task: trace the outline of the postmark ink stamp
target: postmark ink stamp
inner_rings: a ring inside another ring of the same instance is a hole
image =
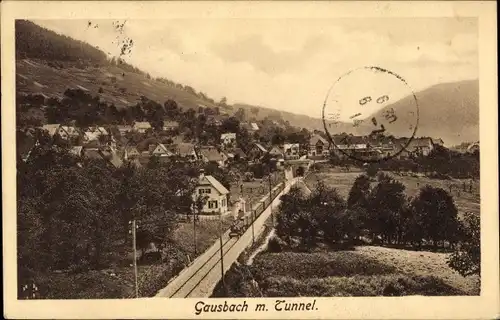
[[[399,75],[389,70],[374,66],[367,66],[352,70],[339,77],[328,92],[323,105],[322,116],[325,131],[333,149],[341,157],[347,157],[364,162],[377,162],[396,157],[404,151],[414,137],[417,131],[419,116],[418,102],[415,94],[406,81]],[[397,103],[400,107],[397,111],[393,104]]]

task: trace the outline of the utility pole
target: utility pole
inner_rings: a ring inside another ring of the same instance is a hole
[[[251,225],[252,229],[252,244],[256,243],[255,242],[254,226],[255,218],[255,210],[253,210],[251,211],[252,217]]]
[[[136,298],[139,298],[138,289],[138,279],[137,260],[136,239],[136,234],[137,226],[135,218],[130,222],[131,226],[131,230],[133,243],[133,260],[134,274],[135,292]]]
[[[220,245],[221,264],[221,277],[223,289],[224,294],[226,293],[226,289],[224,275],[224,270],[223,255],[224,257],[223,250],[222,231],[222,214],[221,212],[219,213],[220,221],[219,235]]]

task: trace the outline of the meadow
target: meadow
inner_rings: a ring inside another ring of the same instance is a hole
[[[400,176],[390,172],[384,172],[405,185],[407,196],[413,197],[418,195],[420,189],[426,185],[442,188],[451,194],[459,212],[459,216],[466,212],[471,212],[476,214],[480,213],[479,181],[472,181],[472,192],[469,192],[469,186],[470,180],[452,179],[447,180],[433,179],[426,177]],[[342,197],[347,198],[350,190],[357,176],[364,173],[360,171],[356,172],[341,172],[337,170],[324,169],[317,172],[311,172],[306,178],[306,183],[312,191],[317,181],[322,181],[329,186],[336,188]],[[463,190],[463,183],[466,182],[466,191]]]

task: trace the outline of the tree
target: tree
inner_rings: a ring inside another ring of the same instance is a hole
[[[447,262],[450,267],[457,271],[463,276],[480,275],[481,269],[481,265],[480,260],[481,256],[480,239],[480,217],[473,213],[465,213],[463,221],[460,225],[460,239],[459,244],[449,258]]]
[[[372,190],[369,196],[369,213],[367,221],[367,226],[372,234],[372,240],[374,240],[376,235],[380,235],[383,241],[391,244],[393,240],[397,240],[398,225],[400,222],[400,218],[406,204],[405,186],[401,183],[387,176],[382,178]]]
[[[448,192],[441,188],[437,188],[427,185],[421,189],[419,194],[412,202],[412,209],[420,224],[426,238],[432,241],[436,248],[439,241],[445,241],[454,242],[456,238],[458,225],[457,216],[458,212],[452,197]]]

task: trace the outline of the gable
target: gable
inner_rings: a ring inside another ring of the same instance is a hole
[[[171,152],[162,144],[158,144],[155,149],[154,149],[152,153],[155,154],[171,154]]]

